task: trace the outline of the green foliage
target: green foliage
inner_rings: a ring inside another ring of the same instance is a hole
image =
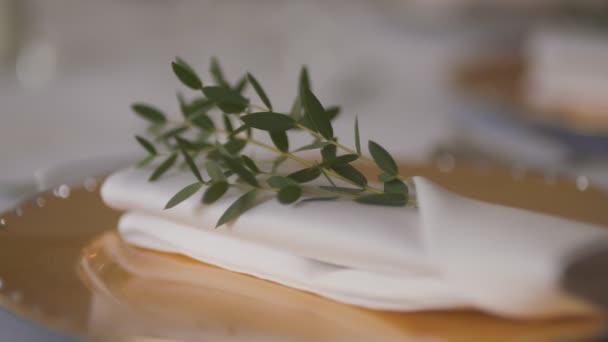
[[[136,136],[136,139],[139,143],[149,154],[153,156],[157,154],[157,151],[153,144],[144,138],[140,136]]]
[[[198,167],[192,158],[187,151],[188,144],[186,140],[176,137],[176,140],[184,158],[188,166],[195,177],[199,182],[204,182],[204,181]]]
[[[392,180],[384,183],[384,192],[387,193],[393,193],[402,194],[407,196],[408,194],[408,188],[406,184],[402,181],[398,179],[394,179]]]
[[[286,204],[343,199],[371,205],[402,206],[408,203],[408,188],[393,157],[381,145],[369,140],[368,148],[371,158],[362,155],[358,117],[354,124],[355,149],[351,149],[340,144],[334,134],[331,122],[341,112],[339,107],[324,107],[313,92],[307,67],[301,69],[298,84],[298,90],[288,115],[275,111],[269,96],[251,72],[244,75],[232,87],[215,56],[209,66],[210,75],[215,84],[204,86],[200,78],[191,66],[178,57],[171,65],[177,78],[187,87],[202,92],[190,100],[178,93],[177,98],[184,122],[169,121],[167,115],[154,106],[136,102],[131,109],[150,124],[147,137],[135,136],[136,141],[149,155],[138,163],[138,167],[146,167],[156,160],[162,160],[151,172],[149,180],[156,181],[174,167],[189,169],[197,181],[182,189],[169,200],[165,208],[172,208],[196,194],[203,186],[207,186],[201,201],[206,204],[214,203],[224,196],[231,186],[244,192],[230,206],[217,222],[218,226],[231,222],[254,206],[258,194],[265,191],[274,193],[279,202]],[[383,184],[382,189],[370,185],[366,176],[350,164],[355,161],[368,162],[384,172],[378,178]],[[289,151],[289,133],[297,130],[314,138],[311,144]],[[270,160],[256,160],[241,152],[249,145],[275,152],[276,156]],[[249,83],[267,110],[255,104],[241,94]],[[304,166],[296,172],[283,173],[278,170],[289,159]],[[256,139],[255,131],[268,133],[275,147]],[[297,157],[294,152],[308,151],[317,153],[317,158],[310,160]],[[271,171],[265,172],[258,165],[272,163]],[[203,165],[210,180],[206,182],[201,172]],[[235,129],[233,121],[239,119],[244,123]],[[344,182],[351,186],[337,186]]]
[[[245,212],[251,208],[255,204],[255,200],[257,196],[257,190],[250,190],[237,199],[223,214],[218,221],[216,227],[218,227],[222,225],[233,221],[243,214]]]
[[[205,204],[211,204],[215,202],[221,198],[227,191],[230,185],[225,181],[219,181],[211,184],[205,192],[202,201]]]
[[[208,86],[201,88],[206,97],[214,102],[223,112],[231,114],[243,112],[249,104],[248,100],[234,90],[227,88],[219,86]]]
[[[257,174],[261,173],[261,171],[253,160],[249,157],[245,155],[241,155],[241,158],[244,164],[252,171]]]
[[[191,67],[185,62],[181,58],[177,57],[174,63],[172,63],[172,67],[173,71],[177,77],[183,84],[192,89],[197,90],[202,89],[202,83],[200,79],[192,67]]]
[[[271,176],[267,181],[268,185],[269,185],[273,188],[278,189],[289,186],[298,184],[297,182],[290,178],[285,177],[281,176]]]
[[[270,136],[273,143],[279,150],[283,152],[287,152],[289,149],[289,142],[287,134],[285,131],[272,131],[271,133],[270,131]]]
[[[241,120],[250,127],[261,130],[273,132],[280,131],[285,131],[295,127],[295,122],[292,118],[287,115],[278,113],[270,112],[258,112],[256,113],[249,114],[241,117]]]
[[[290,204],[296,202],[302,195],[302,189],[300,186],[296,185],[289,185],[291,186],[282,187],[278,193],[277,198],[281,204]]]
[[[249,82],[253,87],[255,91],[259,97],[268,109],[271,111],[273,110],[273,107],[268,97],[263,89],[257,80],[252,74],[248,73],[247,78]]]
[[[177,159],[177,155],[175,152],[157,167],[148,180],[152,182],[157,180],[171,168],[175,163]]]
[[[355,184],[361,186],[366,186],[368,182],[366,176],[352,166],[347,164],[338,165],[332,166],[332,170],[333,170],[340,175],[345,178],[349,180]]]
[[[226,180],[226,177],[219,164],[212,160],[208,160],[206,163],[206,169],[209,176],[213,181],[218,182]]]
[[[294,152],[297,152],[309,150],[314,150],[319,149],[324,147],[329,144],[328,143],[323,141],[315,141],[315,142],[308,145],[306,145],[295,150]]]
[[[226,80],[223,73],[222,69],[216,57],[212,57],[210,63],[210,73],[215,83],[222,87],[229,88],[231,88],[229,84]]]
[[[287,177],[299,183],[304,183],[312,181],[319,177],[321,174],[320,168],[316,167],[309,167],[311,168],[306,168],[295,172],[288,175]]]
[[[320,186],[319,188],[326,191],[331,192],[350,195],[358,195],[366,190],[364,190],[364,189],[340,187],[334,186]]]
[[[360,155],[362,154],[361,147],[360,138],[359,125],[358,121],[358,117],[356,117],[355,122],[355,136],[356,152]]]
[[[187,199],[191,197],[197,192],[199,191],[204,184],[199,182],[187,186],[181,190],[169,200],[164,209],[170,209],[181,203]]]
[[[394,175],[398,174],[398,167],[395,161],[389,153],[381,146],[373,141],[370,140],[368,146],[369,151],[377,165],[381,169],[386,173]]]
[[[314,130],[319,133],[325,138],[329,140],[333,140],[333,129],[329,118],[320,102],[310,89],[304,88],[300,94],[306,117],[312,124]]]
[[[366,204],[374,205],[395,206],[405,206],[407,203],[408,197],[402,194],[390,193],[385,193],[381,194],[375,194],[365,195],[357,198],[355,201],[359,203]]]
[[[167,122],[166,115],[161,111],[155,107],[146,104],[140,103],[136,103],[131,106],[132,110],[141,117],[146,120],[154,124],[163,124]]]

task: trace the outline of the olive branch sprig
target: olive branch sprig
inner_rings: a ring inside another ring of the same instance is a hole
[[[172,208],[205,188],[201,201],[206,204],[211,204],[222,198],[229,188],[235,188],[244,193],[223,213],[216,226],[233,221],[254,205],[261,192],[270,192],[283,204],[314,201],[344,199],[372,205],[402,206],[416,202],[409,195],[408,186],[412,179],[401,176],[395,159],[379,144],[370,140],[368,144],[369,157],[362,153],[358,118],[354,124],[355,149],[340,144],[334,135],[332,121],[340,112],[339,107],[324,107],[313,92],[306,67],[301,68],[298,86],[298,93],[289,113],[277,112],[263,88],[254,76],[248,73],[233,85],[226,79],[217,58],[212,58],[209,70],[214,85],[204,85],[196,71],[178,56],[172,64],[173,73],[186,86],[200,94],[188,101],[179,92],[177,96],[182,117],[179,121],[169,120],[167,115],[156,107],[142,103],[134,103],[131,110],[150,123],[146,137],[136,136],[136,140],[149,154],[136,165],[143,167],[158,159],[162,159],[148,179],[153,183],[171,169],[177,167],[189,168],[196,181],[182,189],[169,200],[164,209]],[[249,145],[271,151],[276,154],[271,166],[265,168],[242,151]],[[356,161],[366,162],[383,171],[378,179],[383,185],[382,189],[371,185],[366,176],[351,164]],[[297,130],[306,132],[314,139],[310,144],[294,149],[290,148],[288,133]],[[281,171],[282,164],[289,159],[303,166],[299,171],[287,173]],[[243,94],[249,84],[262,102],[263,106],[251,103]],[[321,155],[318,161],[297,156],[300,151],[316,151]],[[272,145],[256,139],[253,135],[254,129],[269,134]],[[309,186],[305,184],[323,176],[327,181],[327,185]],[[349,185],[337,186],[337,180]],[[209,178],[203,178],[202,168]]]

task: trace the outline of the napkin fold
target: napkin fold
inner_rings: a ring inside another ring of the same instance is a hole
[[[590,314],[596,311],[593,306],[562,289],[561,277],[571,254],[600,239],[608,239],[608,231],[599,227],[522,210],[472,200],[450,192],[424,178],[414,178],[420,208],[398,208],[360,205],[352,202],[338,201],[289,206],[282,205],[273,200],[264,201],[229,225],[214,230],[216,220],[239,194],[231,193],[212,205],[204,206],[194,196],[171,210],[163,210],[166,200],[193,180],[188,173],[171,173],[154,183],[146,182],[148,170],[128,169],[116,173],[107,179],[102,189],[102,196],[108,205],[127,212],[120,222],[119,231],[124,240],[137,246],[186,255],[198,260],[318,294],[342,302],[374,309],[407,311],[471,306],[509,317],[547,317]]]
[[[406,310],[410,311],[462,306],[466,303],[454,296],[451,290],[435,276],[414,271],[408,273],[405,269],[401,274],[387,274],[336,265],[309,258],[297,256],[275,248],[269,248],[257,243],[201,229],[152,216],[136,213],[128,213],[119,222],[119,231],[123,239],[137,246],[186,256],[233,271],[243,273],[282,284],[294,288],[319,294],[337,301],[373,309],[388,310]]]

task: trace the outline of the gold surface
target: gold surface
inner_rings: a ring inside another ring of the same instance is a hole
[[[377,340],[382,337],[388,340],[470,341],[544,341],[591,336],[601,329],[602,317],[540,321],[516,321],[503,319],[472,311],[457,311],[414,313],[390,313],[360,309],[248,276],[227,271],[181,257],[134,248],[123,243],[114,231],[119,214],[103,205],[98,192],[75,188],[67,199],[50,193],[40,195],[43,201],[33,200],[2,216],[6,224],[0,231],[0,304],[26,318],[72,334],[126,341],[147,337],[189,341],[212,340],[345,340]],[[455,191],[483,200],[532,209],[565,217],[608,226],[607,195],[592,188],[581,191],[573,183],[562,180],[552,183],[538,176],[526,175],[517,181],[508,170],[490,168],[478,169],[460,166],[445,174],[430,166],[404,168],[404,173],[424,175]]]

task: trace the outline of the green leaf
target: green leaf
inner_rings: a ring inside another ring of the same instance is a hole
[[[394,179],[392,180],[384,183],[384,192],[387,193],[394,193],[408,195],[408,188],[406,184],[402,181],[398,179]]]
[[[331,185],[331,186],[336,187],[338,187],[337,186],[330,176],[328,174],[326,169],[322,169],[321,168],[322,174]]]
[[[244,123],[251,127],[262,130],[267,131],[285,131],[290,129],[295,126],[295,122],[292,118],[287,115],[278,113],[270,112],[258,112],[242,116],[241,119]]]
[[[199,113],[193,114],[191,119],[189,120],[192,124],[205,130],[211,131],[215,130],[215,125],[211,118],[205,113]]]
[[[155,155],[150,155],[145,158],[141,160],[136,163],[136,167],[141,168],[146,166],[152,162],[157,156]]]
[[[197,166],[191,156],[188,154],[187,149],[188,143],[183,139],[179,137],[175,137],[181,152],[185,160],[191,171],[195,177],[199,182],[204,182],[204,181],[200,172]]]
[[[187,118],[190,114],[190,110],[189,106],[186,101],[183,95],[179,91],[176,96],[179,104],[180,110],[184,117],[185,118]]]
[[[251,190],[240,197],[226,210],[217,223],[216,228],[224,224],[232,221],[236,219],[245,212],[249,209],[253,207],[257,194],[257,190]]]
[[[140,103],[136,103],[131,106],[132,110],[138,115],[152,123],[163,124],[167,122],[166,115],[158,109],[152,106],[146,104]]]
[[[328,116],[323,107],[315,95],[308,89],[302,89],[301,97],[306,117],[312,124],[315,131],[319,133],[324,137],[329,140],[333,139],[333,129],[330,121]]]
[[[278,169],[288,158],[288,157],[284,155],[279,155],[273,162],[273,163],[271,171],[272,173],[276,173]]]
[[[343,177],[349,180],[358,185],[363,186],[367,186],[367,179],[362,173],[352,166],[347,164],[333,166],[330,168]]]
[[[390,174],[385,172],[386,173],[383,173],[378,176],[378,180],[385,183],[385,182],[389,182],[397,178],[398,177],[394,174]]]
[[[302,117],[302,106],[299,94],[295,99],[293,103],[289,114],[294,120],[299,121]]]
[[[230,154],[234,155],[239,153],[246,146],[247,142],[246,140],[235,138],[234,138],[230,140],[225,144],[224,143],[224,147],[229,153]]]
[[[307,128],[311,130],[316,131],[315,127],[306,115],[297,115],[299,116],[294,115],[293,108],[292,109],[292,114],[289,115],[294,118],[298,123],[298,124]],[[336,107],[331,107],[331,108],[324,110],[326,111],[326,115],[329,121],[331,121],[336,117],[340,110]],[[297,129],[302,129],[298,127]]]
[[[236,136],[240,133],[248,130],[250,128],[245,124],[242,125],[235,129],[231,132],[229,137],[232,138]]]
[[[151,155],[156,155],[157,153],[157,151],[153,144],[144,138],[140,136],[136,136],[135,138],[144,149]]]
[[[224,114],[223,117],[223,121],[225,129],[228,133],[232,134],[232,133],[234,130],[230,117],[228,115]]]
[[[306,168],[295,172],[288,175],[287,177],[299,183],[304,183],[309,182],[317,178],[321,175],[321,172],[318,167],[313,167],[309,168]]]
[[[248,83],[248,79],[247,76],[243,76],[237,83],[234,88],[234,89],[237,93],[242,94],[246,88]]]
[[[390,193],[383,194],[374,194],[358,197],[355,201],[359,203],[375,205],[396,206],[405,206],[407,203],[407,198],[404,194]]]
[[[285,131],[273,131],[269,133],[274,145],[281,151],[286,153],[289,149],[289,142],[287,134]]]
[[[366,190],[363,189],[351,188],[344,187],[324,186],[320,186],[319,188],[326,191],[345,194],[352,195],[357,195]]]
[[[227,156],[223,156],[222,158],[228,169],[229,169],[239,176],[242,180],[251,185],[255,187],[259,187],[259,184],[254,174],[249,171],[249,170],[245,168],[240,159],[237,160]]]
[[[302,126],[309,129],[309,130],[316,131],[316,129],[310,121],[307,116],[302,116],[298,122],[298,126]],[[296,129],[301,129],[300,127],[296,127]]]
[[[322,196],[318,197],[312,197],[306,198],[300,201],[299,204],[302,204],[310,202],[325,201],[330,201],[339,199],[339,197],[337,196]]]
[[[279,191],[277,197],[280,203],[285,204],[290,204],[295,202],[301,197],[302,193],[302,189],[300,186],[296,185],[289,185],[291,186],[282,187]]]
[[[222,69],[216,57],[212,57],[211,59],[210,66],[210,73],[215,83],[222,87],[229,88],[231,88],[229,84],[226,80],[223,73]]]
[[[375,142],[370,140],[368,146],[369,151],[377,165],[381,169],[387,173],[392,174],[398,174],[398,167],[395,161],[389,153],[385,149]]]
[[[183,84],[192,89],[197,90],[202,89],[202,83],[200,79],[194,70],[184,61],[178,57],[177,57],[175,62],[172,62],[172,67],[173,71],[177,77]]]
[[[210,139],[210,138],[214,137],[214,136],[213,132],[205,130],[199,130],[201,131],[197,132],[197,137],[198,141],[204,142],[208,142]]]
[[[203,183],[198,182],[187,186],[181,190],[169,200],[164,209],[168,209],[172,208],[181,203],[192,196],[202,188]]]
[[[265,92],[257,80],[252,74],[248,73],[247,72],[247,77],[249,82],[253,87],[255,91],[259,97],[268,109],[271,111],[273,110],[273,107],[270,101]]]
[[[204,94],[210,99],[215,102],[220,109],[226,113],[239,113],[244,111],[249,103],[247,99],[242,96],[237,92],[231,89],[217,86],[207,86],[202,89]]]
[[[328,160],[323,162],[323,165],[331,167],[332,166],[340,165],[345,164],[351,163],[358,159],[359,159],[359,155],[355,154],[344,154],[346,155],[339,156]]]
[[[294,152],[298,152],[307,150],[311,150],[315,149],[322,148],[329,144],[329,143],[322,141],[316,141],[311,144],[301,147],[294,151]]]
[[[334,106],[326,108],[326,113],[330,121],[332,121],[340,114],[341,108],[337,106]]]
[[[165,123],[152,123],[146,130],[146,131],[148,134],[156,136],[159,135],[166,125]]]
[[[245,155],[241,155],[241,159],[242,159],[244,164],[252,171],[257,174],[261,173],[261,171],[257,166],[253,160],[249,157]]]
[[[356,117],[355,122],[355,138],[356,150],[359,155],[362,155],[361,149],[360,136],[358,120],[358,117]]]
[[[308,70],[306,66],[302,66],[299,77],[299,90],[300,92],[305,89],[311,90],[311,84],[309,75]]]
[[[206,113],[215,105],[214,102],[208,99],[203,97],[199,97],[199,98],[194,99],[190,104],[188,109],[190,113],[195,114],[193,113],[201,111],[205,113]]]
[[[336,157],[337,155],[337,146],[332,144],[328,144],[322,148],[321,153],[323,161],[330,160]]]
[[[160,138],[163,139],[168,139],[178,135],[188,130],[188,128],[186,127],[177,127],[175,128],[163,133]]]
[[[280,176],[273,176],[269,178],[268,178],[267,182],[269,186],[276,189],[280,189],[288,186],[297,185],[298,183],[292,179],[286,177]]]
[[[226,178],[220,166],[216,162],[212,160],[208,160],[206,163],[206,169],[208,174],[211,178],[213,181],[217,182],[224,181]]]
[[[222,154],[217,148],[217,146],[213,146],[215,147],[209,151],[208,152],[206,156],[207,160],[212,160],[217,161],[222,159]]]
[[[327,167],[332,167],[345,164],[348,164],[358,159],[359,157],[358,155],[354,154],[347,154],[345,155],[339,156],[325,161],[324,160],[323,165]]]
[[[207,149],[212,146],[210,143],[202,141],[198,141],[194,142],[180,137],[175,137],[180,139],[183,148],[188,151],[195,152],[200,152],[205,149]]]
[[[170,156],[164,161],[159,166],[152,174],[149,179],[150,182],[156,181],[159,178],[165,173],[174,165],[177,158],[177,155],[178,154],[174,153]]]
[[[221,157],[222,156],[226,156],[230,157],[231,155],[231,154],[222,144],[217,141],[215,143],[215,148]]]
[[[208,187],[203,196],[202,201],[205,204],[211,204],[215,202],[223,196],[227,191],[229,187],[228,183],[224,181],[220,181],[212,184]]]

